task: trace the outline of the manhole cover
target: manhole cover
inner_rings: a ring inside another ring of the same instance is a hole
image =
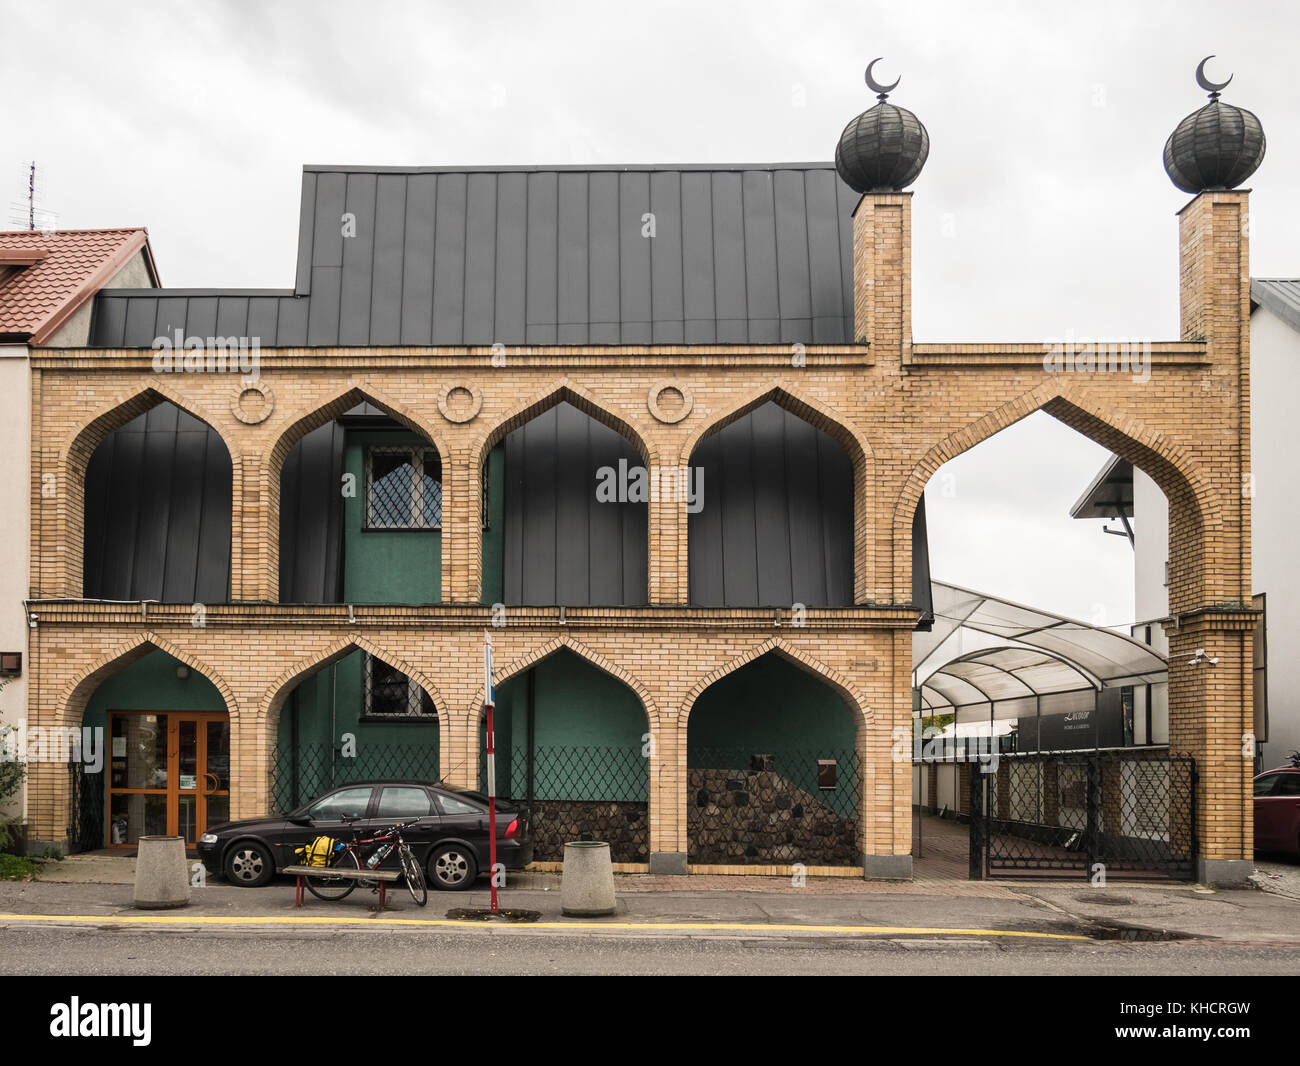
[[[1133,898],[1101,892],[1084,894],[1074,897],[1079,902],[1089,904],[1096,904],[1116,906],[1130,905],[1134,903]]]

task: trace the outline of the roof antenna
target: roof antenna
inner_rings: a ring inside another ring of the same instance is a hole
[[[38,173],[37,163],[33,159],[30,163],[21,165],[19,173],[23,192],[22,200],[10,202],[11,212],[9,218],[11,224],[19,229],[49,231],[54,229],[58,216],[40,206],[43,191],[41,178],[43,174]]]

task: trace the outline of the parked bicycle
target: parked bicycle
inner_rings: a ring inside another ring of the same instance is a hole
[[[378,882],[354,877],[331,877],[328,870],[339,869],[359,872],[365,869],[376,869],[396,849],[401,870],[412,898],[418,906],[426,906],[428,894],[423,872],[410,847],[402,837],[402,830],[415,825],[419,818],[380,830],[370,837],[361,837],[354,826],[349,826],[352,837],[350,841],[338,843],[330,864],[320,874],[305,876],[306,887],[312,894],[325,901],[336,901],[347,897],[360,883],[375,886]],[[371,851],[363,857],[363,848],[373,847]],[[344,822],[354,821],[345,817]]]

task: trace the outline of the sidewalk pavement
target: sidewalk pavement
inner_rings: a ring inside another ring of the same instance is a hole
[[[1300,900],[1253,889],[1218,891],[1191,884],[1113,882],[1099,888],[1082,881],[974,882],[949,879],[907,883],[882,883],[840,878],[810,878],[802,888],[781,877],[617,875],[618,912],[609,918],[571,919],[561,915],[560,874],[528,872],[513,875],[501,894],[501,907],[541,912],[538,924],[451,922],[445,917],[452,908],[488,908],[487,884],[470,892],[430,892],[428,907],[417,908],[403,889],[394,885],[386,912],[377,915],[377,895],[362,887],[340,902],[323,902],[308,895],[305,907],[295,909],[293,879],[280,878],[261,889],[238,888],[216,879],[193,889],[190,906],[174,911],[142,911],[131,908],[134,859],[92,854],[44,865],[39,882],[0,882],[0,930],[42,924],[217,926],[396,924],[496,932],[539,930],[642,935],[845,936],[1005,936],[1009,938],[1198,939],[1226,944],[1256,943],[1300,949]]]

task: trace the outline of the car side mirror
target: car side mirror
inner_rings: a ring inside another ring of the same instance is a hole
[[[292,824],[300,826],[312,826],[312,819],[306,815],[291,815],[287,820]]]

